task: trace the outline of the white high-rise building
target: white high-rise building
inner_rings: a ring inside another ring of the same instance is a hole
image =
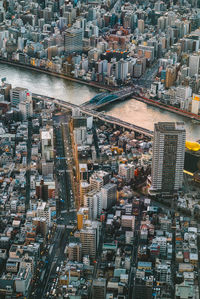
[[[185,147],[186,133],[185,128],[183,122],[162,122],[155,124],[154,131],[153,153],[152,170],[152,181],[151,192],[160,193],[165,194],[163,193],[173,194],[177,191],[182,187],[183,177],[183,172],[185,151]]]
[[[191,98],[192,92],[192,90],[190,86],[178,86],[176,89],[176,97],[175,102],[178,102],[180,104],[180,108],[184,110],[187,110],[188,109],[189,101],[187,101],[190,96]]]
[[[33,115],[33,108],[32,95],[28,92],[26,96],[26,99],[23,101],[19,103],[19,109],[21,113],[24,120],[28,120],[26,119],[30,117]]]
[[[190,77],[197,75],[198,75],[199,69],[199,56],[197,55],[191,55],[189,58],[189,73]]]
[[[104,185],[101,190],[102,198],[102,207],[103,209],[107,209],[111,207],[112,205],[116,203],[117,197],[117,186],[114,184],[109,183],[109,184]]]
[[[102,196],[101,192],[98,192],[95,190],[91,191],[88,194],[84,195],[84,207],[88,207],[89,209],[89,219],[93,220],[97,220],[98,217],[99,219],[102,209]]]
[[[128,74],[128,61],[123,60],[125,59],[119,59],[121,60],[117,62],[116,65],[116,78],[122,80],[122,81],[126,79]]]

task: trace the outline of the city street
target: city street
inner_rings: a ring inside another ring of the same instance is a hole
[[[75,200],[74,195],[73,188],[73,184],[72,157],[72,153],[70,137],[68,125],[69,120],[69,116],[65,114],[60,114],[60,113],[54,116],[55,147],[55,168],[57,180],[58,190],[59,195],[57,201],[57,224],[70,225],[76,220]]]
[[[34,294],[33,298],[50,298],[53,290],[52,287],[53,283],[57,276],[56,270],[61,264],[65,258],[64,253],[68,237],[76,224],[76,214],[72,180],[72,160],[71,162],[72,155],[70,137],[68,125],[69,118],[64,114],[59,113],[53,116],[54,123],[55,151],[55,171],[57,188],[58,188],[57,194],[58,196],[56,204],[57,222],[56,226],[57,226],[53,239],[49,243],[48,247],[49,247],[45,262],[45,265],[41,272],[40,279],[37,286],[37,290]]]

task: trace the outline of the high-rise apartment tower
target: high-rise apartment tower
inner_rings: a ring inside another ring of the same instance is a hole
[[[152,181],[151,192],[173,194],[177,192],[182,186],[185,149],[186,132],[183,122],[160,122],[155,124],[154,131],[153,155],[152,170]]]

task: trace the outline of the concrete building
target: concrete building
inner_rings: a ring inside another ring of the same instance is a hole
[[[190,55],[189,60],[189,73],[190,77],[197,75],[198,75],[199,69],[199,56],[197,55]]]
[[[86,141],[86,137],[87,129],[86,127],[78,127],[80,128],[75,128],[73,131],[74,136],[74,140],[77,145],[81,145]]]
[[[185,152],[185,146],[186,132],[184,127],[184,123],[180,122],[175,123],[171,122],[155,123],[154,132],[153,157],[152,168],[152,184],[151,188],[152,192],[167,193],[173,193],[177,191],[182,187],[183,175],[184,160]]]
[[[23,294],[24,296],[27,295],[31,281],[32,276],[31,271],[32,270],[28,267],[26,268],[20,268],[18,273],[16,279],[15,278],[16,291]]]
[[[102,196],[101,192],[97,192],[96,190],[93,190],[84,196],[84,207],[88,207],[89,209],[89,219],[93,220],[97,220],[98,217],[99,219],[102,209]]]
[[[46,202],[40,202],[38,203],[37,212],[37,217],[45,218],[48,225],[50,226],[51,224],[51,208],[49,207],[48,206]]]
[[[81,181],[80,184],[80,205],[83,206],[84,204],[84,197],[91,189],[91,185],[86,181]]]
[[[82,245],[79,243],[71,243],[73,242],[69,243],[69,244],[66,249],[68,258],[71,261],[75,261],[80,262],[82,259]]]
[[[119,167],[119,175],[123,177],[128,181],[133,178],[134,178],[134,172],[135,168],[133,164],[120,164]]]
[[[80,237],[82,246],[82,254],[85,255],[89,255],[90,259],[94,260],[96,256],[97,247],[97,243],[96,238],[97,240],[96,230],[89,227],[84,229],[81,229],[80,233]]]
[[[93,280],[92,293],[92,299],[105,299],[106,297],[106,279],[104,278],[97,278],[99,279],[95,279]]]
[[[188,103],[187,99],[191,97],[192,93],[192,90],[190,86],[178,86],[176,89],[176,94],[175,103],[176,103],[180,104],[180,108],[184,110],[188,110]]]
[[[87,220],[88,220],[89,210],[89,209],[85,207],[81,207],[77,213],[77,226],[78,230],[81,230],[83,227],[84,221]]]
[[[42,175],[44,176],[48,176],[49,174],[53,174],[54,168],[54,163],[52,162],[46,162],[44,159],[41,163]]]
[[[27,120],[28,118],[33,116],[33,108],[32,95],[29,93],[26,94],[26,99],[24,101],[20,101],[19,106],[18,104],[19,108],[19,109],[22,115],[23,120]]]
[[[102,207],[103,209],[107,209],[111,207],[112,205],[116,203],[117,197],[117,186],[115,184],[111,184],[109,183],[102,187],[101,191],[102,197]]]
[[[126,215],[122,215],[121,222],[122,227],[127,228],[131,228],[132,231],[134,231],[135,222],[135,218],[134,216]]]
[[[192,105],[191,112],[196,114],[198,115],[200,108],[200,96],[196,94],[193,94],[192,99]]]
[[[176,67],[173,65],[169,65],[168,67],[167,65],[166,72],[166,76],[165,87],[167,88],[171,87],[174,83],[176,79]]]
[[[93,173],[91,177],[90,176],[90,180],[91,190],[96,190],[100,191],[103,186],[109,182],[109,173],[108,173],[105,171],[99,171],[94,173]]]
[[[138,21],[138,29],[140,33],[144,33],[144,20],[140,19]]]
[[[53,148],[53,128],[51,127],[47,127],[49,128],[43,129],[40,131],[41,139],[42,154],[42,158],[43,158],[47,161],[52,160],[54,155]]]
[[[20,265],[20,268],[24,268],[25,269],[29,267],[31,271],[32,274],[34,274],[34,261],[33,257],[29,256],[26,252],[25,254],[22,258]]]
[[[71,29],[67,29],[64,33],[64,49],[66,53],[81,52],[83,47],[83,33],[82,29],[70,28]]]
[[[17,108],[19,107],[19,103],[24,101],[26,100],[27,92],[28,90],[26,88],[16,87],[17,88],[12,88],[10,91],[10,97],[11,105]]]

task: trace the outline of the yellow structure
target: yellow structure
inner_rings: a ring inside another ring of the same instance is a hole
[[[81,230],[83,228],[83,224],[84,214],[83,213],[79,213],[78,211],[77,216],[77,226],[78,230]]]
[[[200,144],[198,142],[194,142],[186,141],[186,144],[185,145],[187,149],[194,151],[199,151],[200,149]]]
[[[118,155],[119,154],[122,154],[123,152],[123,148],[113,147],[111,149],[112,151],[116,151]]]
[[[83,227],[84,220],[87,220],[88,219],[89,209],[84,207],[82,207],[82,209],[81,207],[77,213],[77,226],[78,230],[81,230]]]

